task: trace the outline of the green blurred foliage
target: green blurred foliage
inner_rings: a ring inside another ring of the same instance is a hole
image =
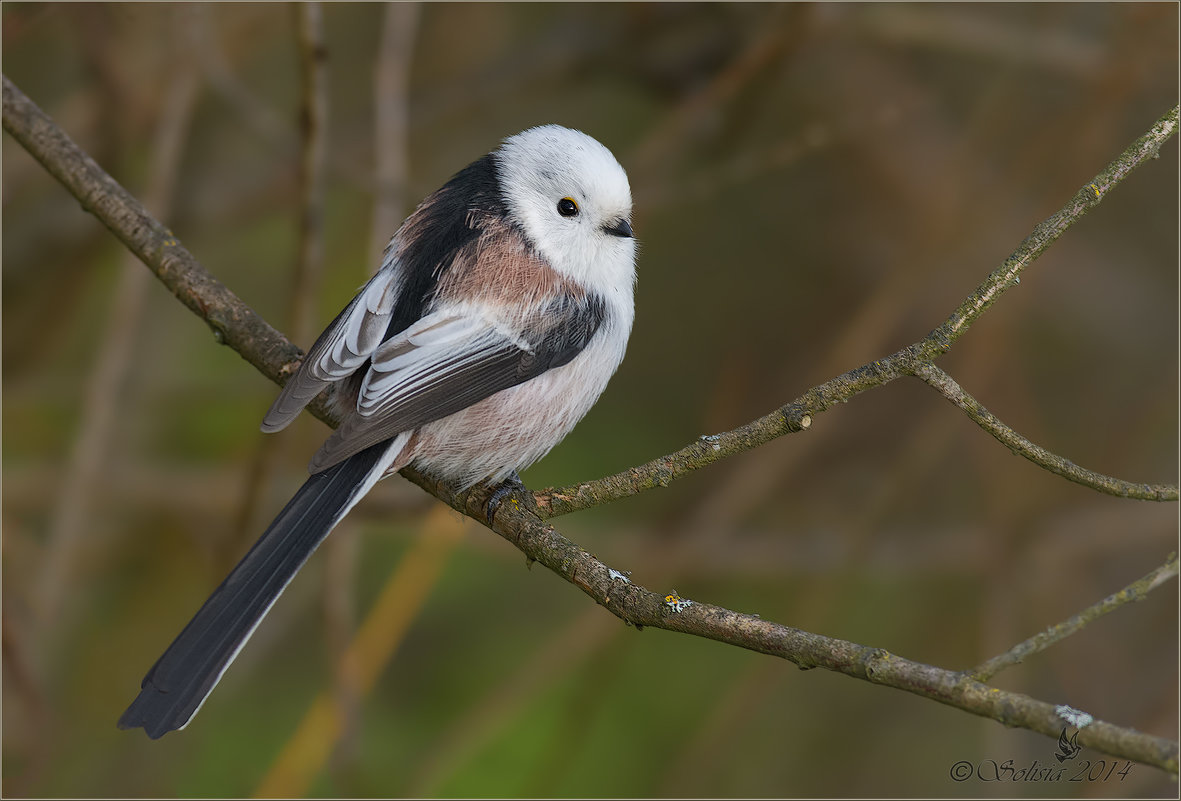
[[[1178,100],[1176,4],[820,5],[544,4],[422,5],[410,38],[408,174],[401,213],[503,137],[545,121],[584,129],[611,147],[631,175],[640,252],[636,323],[627,359],[595,411],[525,479],[532,487],[568,483],[621,470],[766,413],[815,384],[924,336],[1043,219]],[[84,422],[89,374],[104,348],[125,255],[114,239],[7,136],[3,140],[4,791],[7,796],[241,796],[256,789],[318,692],[330,687],[346,630],[323,610],[341,599],[359,620],[417,533],[429,499],[398,478],[383,483],[335,536],[357,548],[317,555],[284,596],[191,727],[156,742],[113,726],[147,668],[299,481],[324,426],[306,419],[285,434],[250,526],[238,526],[272,388],[155,282],[149,287],[98,476],[69,497],[62,488]],[[947,778],[956,760],[1050,761],[1055,743],[904,694],[677,634],[629,629],[487,531],[473,523],[372,694],[308,792],[322,796],[777,796],[1176,795],[1175,783],[1140,765],[1122,782],[994,787]],[[972,666],[1149,572],[1176,546],[1177,508],[1098,496],[1014,457],[925,387],[903,381],[818,416],[812,430],[716,465],[659,491],[554,522],[564,533],[643,584],[955,669]],[[297,244],[299,75],[293,9],[282,4],[3,4],[3,71],[132,193],[148,184],[154,136],[181,71],[196,68],[201,79],[166,222],[202,263],[271,322],[284,329]],[[1176,139],[1064,236],[940,363],[1019,433],[1089,468],[1135,481],[1178,481],[1178,148]],[[1173,582],[996,680],[998,685],[1161,736],[1177,736],[1177,585]],[[385,6],[342,4],[324,6],[329,98],[324,274],[316,320],[326,324],[364,278],[387,231],[373,231],[373,73]],[[84,521],[50,620],[37,612],[53,520],[65,504],[83,504]]]

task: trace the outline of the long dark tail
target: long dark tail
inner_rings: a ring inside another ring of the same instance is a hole
[[[387,441],[371,447],[326,470],[310,477],[147,673],[141,691],[117,722],[120,729],[142,727],[153,740],[188,724],[269,609],[314,550],[349,509],[381,477],[389,463],[388,452],[400,443]]]

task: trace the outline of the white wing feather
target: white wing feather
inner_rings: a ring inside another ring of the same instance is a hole
[[[365,286],[309,350],[296,374],[289,380],[265,417],[261,427],[264,432],[279,431],[295,419],[305,406],[327,386],[352,374],[369,358],[382,342],[398,296],[401,282],[396,262],[389,262]]]

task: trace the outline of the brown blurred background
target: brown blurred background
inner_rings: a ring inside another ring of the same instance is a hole
[[[294,582],[189,728],[156,742],[114,727],[148,667],[295,488],[325,427],[309,418],[273,439],[256,428],[275,390],[164,290],[8,136],[3,137],[3,789],[7,796],[471,795],[484,796],[1176,796],[1176,784],[1158,770],[1136,765],[1121,782],[953,784],[953,762],[1053,763],[1054,741],[895,691],[709,642],[625,625],[474,522],[463,523],[399,477],[378,486]],[[1042,221],[1178,100],[1177,4],[960,5],[329,5],[323,8],[327,84],[324,273],[303,347],[351,296],[399,219],[454,172],[522,128],[551,121],[583,129],[610,147],[631,175],[640,252],[636,323],[627,359],[597,407],[565,442],[523,478],[538,489],[613,473],[755,418],[837,374],[923,337]],[[1177,546],[1177,505],[1119,500],[1064,481],[1012,455],[927,387],[901,380],[817,417],[811,430],[711,467],[662,490],[554,521],[560,530],[639,583],[954,669],[969,668],[1150,572]],[[3,72],[169,226],[205,266],[272,323],[290,333],[291,279],[298,252],[300,66],[295,8],[285,5],[3,4]],[[1178,482],[1178,148],[1176,138],[1068,232],[939,364],[1017,431],[1080,465],[1137,482]],[[1178,732],[1177,582],[994,679],[997,685],[1171,739]],[[339,658],[383,591],[393,598],[373,619],[393,657],[367,656],[373,692],[342,675]],[[312,724],[297,749],[295,734],[320,693],[344,710],[339,729]],[[375,181],[375,148],[394,159],[392,183]],[[394,77],[374,103],[377,65]],[[395,115],[375,142],[376,107]],[[375,197],[391,212],[374,232]]]

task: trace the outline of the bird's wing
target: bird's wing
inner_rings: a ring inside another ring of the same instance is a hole
[[[390,260],[361,290],[324,331],[308,351],[300,367],[287,383],[264,418],[261,429],[266,433],[281,430],[297,417],[301,410],[328,385],[347,377],[360,368],[380,344],[386,333],[399,294],[400,276],[397,262]]]
[[[382,440],[446,416],[570,361],[585,348],[605,318],[605,303],[597,296],[559,295],[535,315],[526,332],[511,331],[493,315],[468,304],[445,307],[426,316],[376,349],[359,393],[355,412],[347,417],[316,454],[310,465],[312,472],[320,471]]]

